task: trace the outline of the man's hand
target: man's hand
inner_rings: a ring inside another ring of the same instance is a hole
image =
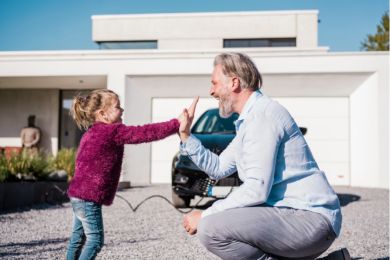
[[[201,218],[201,211],[195,210],[185,215],[183,221],[183,225],[185,229],[190,235],[194,235],[197,231],[197,227],[199,222]]]
[[[195,97],[191,105],[188,109],[184,109],[182,114],[180,115],[178,119],[180,123],[179,134],[181,141],[184,142],[187,140],[190,135],[190,130],[194,116],[197,103],[199,99],[199,97]]]

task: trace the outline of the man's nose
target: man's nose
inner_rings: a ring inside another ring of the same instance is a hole
[[[213,96],[214,96],[215,92],[214,88],[215,87],[211,86],[209,92],[210,95]]]

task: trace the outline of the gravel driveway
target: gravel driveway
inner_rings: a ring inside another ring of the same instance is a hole
[[[154,198],[148,201],[133,213],[125,202],[117,198],[112,206],[103,208],[103,213],[105,232],[105,245],[96,259],[218,259],[202,247],[195,236],[188,236],[181,225],[183,215],[175,210],[171,205],[159,198]],[[32,208],[13,212],[0,213],[0,258],[9,259],[64,259],[68,239],[70,234],[72,221],[72,213],[69,202],[60,206],[40,205]],[[342,210],[344,218],[342,233],[340,237],[324,255],[346,246],[354,259],[389,259],[389,190],[340,187],[335,188],[341,199],[343,205]],[[170,185],[165,185],[136,187],[118,192],[118,194],[126,198],[134,205],[153,194],[159,194],[170,198]]]

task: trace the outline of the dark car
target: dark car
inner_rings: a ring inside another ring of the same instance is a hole
[[[224,179],[218,181],[212,180],[192,162],[188,156],[177,153],[173,159],[172,164],[172,198],[173,204],[177,207],[188,207],[191,201],[195,196],[221,198],[226,197],[234,188],[242,183],[238,177],[237,172]],[[219,112],[216,107],[215,109],[210,109],[203,113],[191,129],[191,133],[198,138],[205,147],[214,153],[219,155],[228,145],[236,135],[234,121],[238,118],[238,114],[234,114],[228,118],[225,119],[219,116]],[[307,129],[305,128],[300,128],[302,133],[305,134]]]

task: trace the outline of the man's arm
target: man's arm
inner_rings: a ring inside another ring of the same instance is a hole
[[[213,153],[209,150],[205,148],[197,138],[192,135],[188,137],[186,142],[181,145],[180,150],[181,154],[188,155],[193,162],[203,171],[209,175],[213,179],[219,180],[226,177],[234,173],[236,170],[235,154],[237,153],[236,148],[236,144],[238,140],[235,137],[232,141],[227,147],[219,156]]]
[[[208,174],[211,178],[216,179],[220,179],[225,177],[235,172],[236,170],[235,162],[234,157],[234,139],[224,151],[219,156],[213,153],[207,149],[201,144],[199,140],[192,136],[189,136],[187,142],[181,146],[181,152],[189,155],[192,161],[201,169]],[[187,232],[191,235],[196,234],[198,225],[200,220],[204,215],[205,211],[194,210],[184,216],[183,221],[183,226]],[[189,149],[190,150],[199,151],[194,153],[188,154],[189,153],[185,150]],[[186,145],[187,149],[185,147]]]
[[[234,143],[234,139],[219,157],[201,145],[200,141],[190,134],[190,129],[194,116],[197,103],[199,98],[196,97],[189,108],[184,110],[182,114],[179,118],[180,123],[179,134],[182,143],[180,149],[181,153],[189,156],[194,163],[201,169],[214,179],[220,179],[229,175],[236,171],[234,159],[234,145],[231,144]]]
[[[247,125],[243,134],[241,152],[240,156],[241,174],[244,178],[244,183],[230,194],[227,198],[217,201],[212,206],[202,213],[202,217],[218,212],[223,211],[228,209],[259,205],[265,202],[268,197],[273,184],[274,172],[276,164],[277,155],[283,134],[283,129],[279,129],[272,120],[263,115],[250,120]]]

